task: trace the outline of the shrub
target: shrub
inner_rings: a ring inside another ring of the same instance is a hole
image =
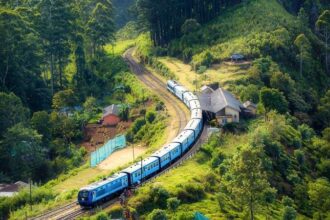
[[[161,187],[155,187],[151,189],[150,197],[153,199],[153,203],[158,206],[162,208],[166,208],[167,204],[167,199],[169,198],[169,194],[167,190]]]
[[[163,210],[159,209],[155,209],[148,215],[147,219],[150,220],[167,220],[166,212]]]
[[[283,220],[295,220],[296,218],[297,213],[295,209],[293,207],[287,206],[286,206],[283,213]]]
[[[146,114],[146,120],[150,123],[151,123],[155,120],[156,116],[156,113],[152,111],[148,111]]]
[[[160,101],[161,102],[157,102],[155,109],[156,111],[160,111],[164,109],[165,107],[165,106],[164,102]]]
[[[167,199],[167,208],[172,211],[175,212],[179,206],[180,204],[180,200],[175,197]]]
[[[195,202],[199,201],[204,198],[205,194],[204,190],[201,184],[195,183],[189,183],[185,185],[184,184],[183,188],[178,191],[177,196],[181,201],[189,203]]]
[[[285,206],[293,206],[294,202],[293,199],[289,198],[291,197],[285,196],[282,198],[282,204]]]
[[[296,159],[300,165],[303,165],[305,160],[304,152],[301,150],[296,150],[295,149],[294,154],[296,158]]]
[[[197,71],[198,74],[204,74],[202,73],[206,72],[207,68],[206,66],[200,66]]]
[[[178,216],[174,219],[179,220],[194,220],[195,218],[194,213],[192,212],[180,212],[176,215]]]
[[[132,127],[132,131],[134,135],[135,134],[146,124],[146,122],[143,118],[139,118],[133,123]]]
[[[109,215],[113,218],[120,218],[122,217],[123,209],[120,205],[115,205],[112,207],[111,208],[108,213],[109,213]]]

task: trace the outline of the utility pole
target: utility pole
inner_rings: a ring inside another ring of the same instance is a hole
[[[143,164],[143,159],[141,155],[141,183],[143,179],[143,167],[142,162]]]
[[[132,144],[133,156],[133,162],[135,159],[135,153],[134,148],[134,144]]]

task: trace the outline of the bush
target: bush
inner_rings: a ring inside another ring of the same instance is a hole
[[[283,213],[283,220],[295,220],[296,218],[297,213],[295,209],[293,207],[287,206],[286,206]]]
[[[6,219],[6,218],[10,212],[27,205],[30,203],[29,189],[23,189],[16,195],[12,197],[4,198],[0,200],[0,215],[1,219]],[[37,188],[33,187],[32,192],[32,204],[36,204],[41,202],[43,201],[47,201],[55,199],[55,194],[50,190],[46,188]]]
[[[205,194],[204,190],[201,184],[195,183],[189,183],[185,185],[184,184],[183,188],[178,191],[177,196],[181,201],[188,203],[196,202],[199,201],[204,198]]]
[[[113,218],[120,218],[122,217],[123,209],[120,205],[116,205],[112,206],[108,213],[109,213],[109,215]]]
[[[192,212],[180,212],[176,215],[178,216],[174,219],[179,220],[194,220],[195,218],[194,213]]]
[[[146,120],[150,123],[152,123],[156,118],[156,113],[152,111],[148,111],[146,114]]]
[[[160,101],[161,102],[157,102],[155,109],[157,111],[159,111],[164,110],[165,106],[164,102]]]
[[[159,209],[155,209],[148,215],[147,219],[150,220],[167,220],[166,212],[163,210]]]
[[[289,198],[291,197],[285,196],[282,198],[282,204],[285,206],[291,206],[292,207],[294,203],[293,199]]]
[[[172,211],[175,212],[179,206],[180,204],[180,200],[175,197],[167,199],[167,208]]]
[[[161,187],[155,187],[151,189],[150,197],[152,198],[153,202],[153,204],[157,205],[157,206],[162,208],[166,208],[167,204],[167,199],[169,198],[169,194],[167,190]]]

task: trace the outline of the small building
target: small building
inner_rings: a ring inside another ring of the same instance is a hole
[[[245,109],[245,111],[248,115],[255,116],[257,111],[257,105],[253,103],[250,101],[245,101],[247,102],[243,103],[243,105]]]
[[[23,188],[28,187],[29,184],[26,183],[21,181],[19,181],[13,184],[0,184],[0,197],[11,197],[15,195],[15,194],[19,192],[19,190]]]
[[[119,110],[117,106],[117,105],[112,104],[114,105],[107,106],[109,107],[104,108],[103,113],[102,120],[102,125],[107,126],[116,126],[121,120],[119,116]]]
[[[231,55],[231,60],[234,62],[242,61],[244,59],[244,55],[237,53]]]
[[[201,104],[202,110],[206,112],[207,114],[211,115],[211,118],[216,118],[219,124],[219,125],[223,125],[227,123],[235,122],[239,122],[240,118],[240,114],[243,108],[244,108],[240,101],[239,101],[229,92],[222,88],[218,88],[207,86],[203,86],[199,95],[199,99]]]

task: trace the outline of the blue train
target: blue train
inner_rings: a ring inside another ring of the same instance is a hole
[[[169,166],[189,150],[195,142],[203,130],[203,116],[198,97],[181,85],[175,81],[169,80],[167,83],[167,89],[182,101],[191,111],[191,119],[183,130],[171,143],[167,144],[147,158],[99,182],[97,182],[80,189],[78,196],[78,203],[83,207],[91,207],[98,203],[111,198],[121,193],[126,189],[135,186]]]

